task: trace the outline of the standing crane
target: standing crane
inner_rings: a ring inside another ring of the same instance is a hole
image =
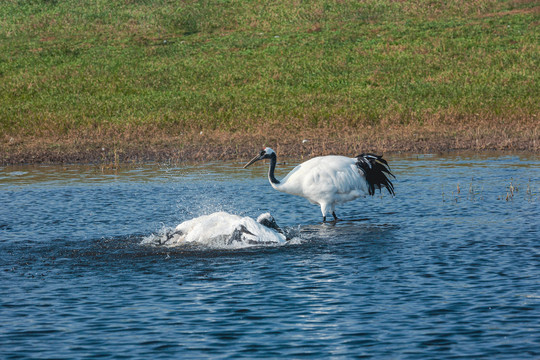
[[[366,194],[374,195],[376,189],[381,190],[384,186],[391,195],[395,195],[393,185],[387,174],[395,178],[391,172],[387,162],[380,156],[368,153],[364,153],[353,158],[333,155],[313,158],[295,167],[285,178],[280,181],[276,179],[274,173],[278,156],[271,148],[266,147],[243,167],[246,168],[259,160],[270,159],[268,178],[271,185],[276,190],[293,195],[304,197],[312,203],[320,206],[323,217],[325,223],[327,213],[331,212],[335,221],[339,220],[335,213],[335,206],[353,200]]]

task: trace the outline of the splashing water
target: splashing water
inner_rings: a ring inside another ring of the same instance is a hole
[[[278,227],[272,216],[268,213],[261,214],[256,220],[250,217],[243,217],[225,212],[222,211],[198,217],[181,223],[174,229],[168,228],[163,230],[158,234],[153,234],[143,239],[142,244],[147,245],[157,245],[170,247],[174,247],[189,244],[199,244],[214,248],[241,248],[253,246],[273,246],[286,244],[290,238],[287,233]]]

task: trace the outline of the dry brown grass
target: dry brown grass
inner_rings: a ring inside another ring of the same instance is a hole
[[[490,150],[507,151],[523,151],[536,153],[540,152],[540,126],[536,116],[524,117],[516,115],[515,119],[489,118],[463,118],[439,115],[433,116],[421,126],[414,122],[410,124],[401,124],[383,120],[382,125],[355,127],[332,127],[304,130],[278,129],[270,125],[262,126],[256,133],[228,132],[219,130],[200,132],[192,130],[188,132],[173,128],[161,128],[150,124],[132,125],[111,124],[72,130],[62,136],[55,135],[53,131],[34,137],[22,134],[5,135],[0,141],[0,163],[5,164],[42,163],[122,163],[152,161],[166,161],[177,162],[188,161],[245,160],[263,146],[272,146],[282,158],[299,158],[330,154],[354,155],[366,151],[379,153],[400,152],[425,153],[442,153],[459,150],[486,151]]]

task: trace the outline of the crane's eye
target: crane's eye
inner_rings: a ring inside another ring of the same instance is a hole
[[[265,154],[265,150],[263,150],[260,152],[260,156],[264,156]]]

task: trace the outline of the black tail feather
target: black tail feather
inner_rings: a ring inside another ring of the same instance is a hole
[[[368,189],[369,195],[374,195],[376,189],[380,190],[385,186],[391,195],[395,195],[394,186],[386,174],[387,174],[395,178],[395,176],[390,172],[390,168],[386,160],[377,155],[369,153],[364,153],[357,156],[357,162],[356,164],[360,170],[362,170],[368,183]]]

